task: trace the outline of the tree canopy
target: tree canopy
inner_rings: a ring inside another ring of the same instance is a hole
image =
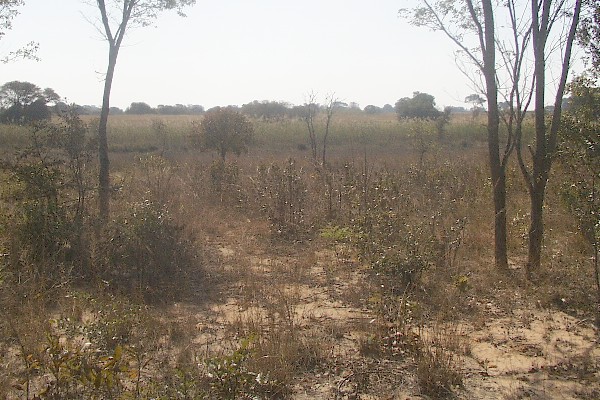
[[[241,113],[230,108],[215,108],[206,112],[203,119],[200,124],[194,124],[194,140],[199,147],[217,151],[223,161],[225,161],[226,154],[230,152],[239,155],[248,151],[248,146],[252,140],[254,131],[253,127],[249,120]]]
[[[436,109],[434,96],[426,93],[414,92],[412,98],[405,97],[397,101],[395,107],[396,112],[399,119],[409,119],[413,118],[420,119],[435,119],[440,115],[440,111]]]
[[[51,118],[51,111],[47,104],[52,103],[56,103],[61,99],[52,88],[43,89],[32,83],[24,81],[12,81],[6,83],[0,87],[0,104],[2,104],[3,110],[0,119],[4,122],[21,124]]]

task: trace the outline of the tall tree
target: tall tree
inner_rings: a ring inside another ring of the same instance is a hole
[[[527,271],[530,277],[540,266],[543,232],[543,207],[546,186],[556,149],[556,138],[561,116],[561,102],[570,65],[571,51],[578,21],[582,0],[532,0],[528,2],[509,0],[496,4],[490,0],[422,0],[425,5],[408,14],[414,24],[427,27],[444,32],[458,48],[462,55],[482,73],[484,84],[471,77],[472,84],[486,94],[488,106],[488,145],[494,194],[496,237],[496,264],[503,269],[507,267],[506,242],[506,168],[510,156],[516,148],[520,167],[530,194],[531,222],[529,232],[529,252]],[[533,102],[535,110],[535,143],[529,155],[524,152],[525,147],[522,141],[522,125],[529,106]],[[550,124],[546,122],[547,112],[545,106],[546,92],[554,90],[554,105]],[[500,119],[506,125],[508,134],[502,143],[499,136]],[[558,77],[558,84],[551,89],[546,79],[547,74]],[[498,104],[498,96],[504,100],[501,113]],[[463,72],[468,73],[468,68],[463,66]]]
[[[471,81],[485,95],[488,106],[487,120],[488,152],[494,204],[495,260],[496,267],[501,270],[508,270],[507,245],[506,186],[506,168],[512,148],[510,137],[501,154],[499,131],[498,89],[496,77],[496,30],[494,18],[494,6],[491,0],[457,0],[450,2],[443,0],[422,0],[423,5],[410,10],[404,9],[400,10],[400,15],[408,19],[413,25],[428,27],[435,31],[441,31],[454,43],[461,55],[466,56],[468,62],[474,65],[483,77],[484,83]],[[470,41],[464,38],[470,35]]]
[[[330,131],[331,122],[336,106],[339,102],[334,93],[332,93],[326,97],[326,103],[325,107],[326,117],[325,127],[323,135],[322,146],[322,165],[326,165],[326,156],[327,152],[328,138]]]
[[[52,103],[56,103],[61,99],[52,88],[47,88],[43,90],[33,83],[18,81],[12,81],[4,84],[0,87],[0,105],[7,108],[1,112],[0,121],[5,122],[20,124],[47,119],[51,118],[51,111],[47,104]]]
[[[589,0],[583,4],[585,6],[578,34],[580,44],[583,46],[587,56],[587,60],[589,68],[588,72],[597,79],[600,79],[600,2],[591,0]]]
[[[565,0],[558,2],[550,0],[531,0],[532,41],[534,61],[533,75],[535,103],[535,147],[531,154],[530,168],[523,161],[524,157],[523,146],[518,146],[517,151],[520,167],[530,195],[530,211],[529,246],[527,268],[528,276],[532,276],[540,269],[544,227],[543,218],[543,208],[547,184],[551,168],[557,152],[557,137],[561,122],[562,106],[562,100],[566,85],[570,64],[572,48],[575,38],[582,4],[582,0],[577,0],[573,3]],[[554,107],[548,125],[545,104],[547,88],[546,81],[547,71],[547,59],[552,51],[559,51],[562,61],[558,84],[554,99]],[[566,29],[566,33],[561,33],[553,44],[552,28],[558,24],[558,31]]]
[[[309,142],[311,149],[311,154],[314,162],[317,163],[318,151],[317,132],[316,132],[314,124],[316,117],[319,111],[319,106],[317,102],[317,94],[312,90],[307,96],[307,98],[301,110],[301,117],[304,121],[306,123],[309,136]]]
[[[413,118],[420,119],[436,119],[441,113],[435,106],[435,97],[427,93],[413,92],[413,97],[411,98],[406,97],[398,100],[395,105],[395,109],[398,117],[400,120]]]
[[[109,0],[108,7],[106,0],[95,0],[100,13],[102,27],[102,31],[109,45],[108,58],[108,63],[103,94],[103,99],[98,131],[99,166],[99,211],[101,220],[106,221],[109,215],[110,197],[109,157],[108,152],[107,128],[110,106],[110,96],[114,75],[118,54],[127,29],[134,26],[147,26],[155,20],[160,12],[167,10],[175,10],[183,17],[183,7],[195,4],[195,0]]]

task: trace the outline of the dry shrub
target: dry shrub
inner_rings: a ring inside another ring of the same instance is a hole
[[[435,325],[428,330],[422,330],[420,336],[420,345],[415,358],[417,366],[416,373],[418,383],[422,393],[433,398],[445,398],[451,396],[456,387],[462,385],[463,374],[460,370],[460,363],[458,352],[464,352],[464,346],[462,344],[456,328],[449,328],[437,325]]]
[[[132,291],[142,294],[147,300],[160,301],[171,300],[185,293],[186,286],[197,281],[201,276],[199,257],[193,241],[188,237],[184,226],[174,221],[166,207],[147,201],[143,201],[131,205],[131,210],[127,215],[121,216],[107,226],[104,240],[99,243],[96,261],[99,275],[113,287],[127,292]]]

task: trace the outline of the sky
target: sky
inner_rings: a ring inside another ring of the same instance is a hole
[[[452,44],[441,34],[412,26],[398,16],[398,9],[414,4],[416,0],[197,0],[195,6],[186,9],[187,17],[182,18],[173,12],[162,12],[152,26],[129,30],[119,54],[111,97],[111,106],[125,108],[133,102],[145,102],[151,105],[199,104],[205,107],[245,104],[254,100],[268,100],[302,104],[313,91],[322,103],[331,92],[341,101],[357,103],[361,106],[392,104],[416,91],[432,94],[439,108],[449,105],[467,107],[463,98],[476,91],[456,66]],[[101,105],[103,82],[108,60],[108,44],[98,29],[99,13],[94,0],[26,0],[11,30],[0,40],[0,55],[4,55],[32,40],[39,42],[39,61],[24,60],[0,65],[0,84],[15,80],[31,82],[43,88],[51,87],[68,102],[84,105]]]

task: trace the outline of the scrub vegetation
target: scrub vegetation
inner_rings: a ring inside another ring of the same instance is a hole
[[[330,123],[327,162],[315,162],[303,118],[247,119],[254,132],[246,153],[222,159],[220,152],[204,152],[195,143],[202,116],[112,116],[109,126],[113,172],[111,219],[100,224],[96,205],[95,118],[72,113],[31,126],[3,126],[0,290],[2,342],[1,396],[26,399],[89,398],[264,398],[484,398],[484,388],[493,388],[493,398],[550,395],[592,398],[600,393],[593,322],[596,304],[592,259],[594,250],[580,215],[573,213],[577,197],[566,197],[574,167],[558,165],[549,181],[543,276],[534,284],[526,278],[527,190],[521,183],[517,163],[508,166],[509,232],[509,272],[494,268],[493,219],[486,159],[485,126],[470,114],[451,116],[441,137],[434,120],[398,120],[394,114],[370,114],[348,110],[335,114]],[[318,131],[326,122],[326,114],[313,120]],[[525,121],[524,139],[532,136],[531,121]]]

